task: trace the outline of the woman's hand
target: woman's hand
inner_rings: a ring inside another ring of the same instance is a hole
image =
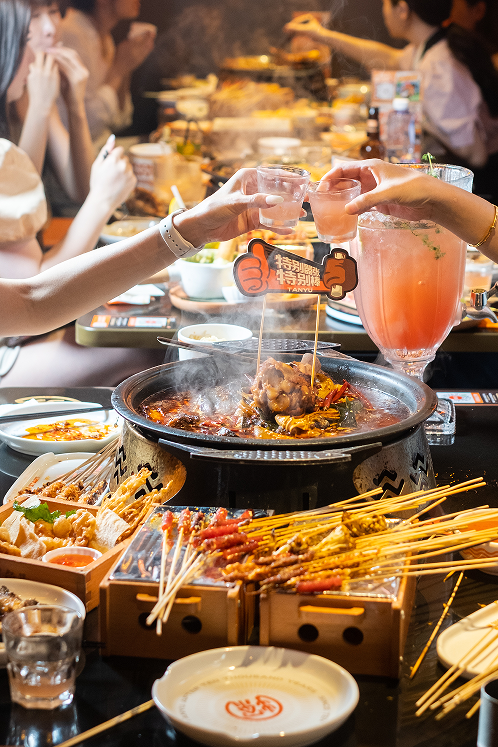
[[[346,205],[346,212],[350,214],[359,214],[375,208],[380,212],[407,220],[433,219],[435,188],[442,185],[435,177],[421,173],[417,169],[388,163],[377,159],[342,164],[334,168],[321,179],[326,180],[340,177],[356,179],[361,182],[362,194]]]
[[[90,181],[90,194],[113,210],[129,197],[136,184],[136,179],[129,160],[124,154],[123,147],[114,147],[115,137],[111,135],[97,157],[92,166]]]
[[[27,81],[27,88],[30,105],[35,106],[37,111],[41,114],[48,114],[51,110],[59,94],[60,88],[60,77],[58,67],[53,56],[42,51],[36,52],[34,61],[30,66]]]
[[[266,195],[257,192],[257,172],[253,167],[240,170],[214,194],[204,200],[193,208],[174,218],[175,225],[183,237],[195,246],[212,241],[225,241],[252,230],[266,227],[259,222],[259,209],[274,206],[284,201],[282,197],[275,195]],[[292,233],[290,229],[272,227],[273,232],[283,234]]]
[[[58,46],[50,49],[49,52],[56,61],[61,75],[61,92],[69,109],[72,106],[77,107],[84,104],[87,83],[89,76],[89,72],[76,51],[66,47]]]
[[[325,30],[314,15],[310,13],[300,15],[284,26],[284,31],[290,33],[304,34],[312,38],[317,40],[321,39],[322,35]]]

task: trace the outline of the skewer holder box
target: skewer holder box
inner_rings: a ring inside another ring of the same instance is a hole
[[[26,579],[62,587],[78,596],[85,605],[87,613],[99,605],[99,587],[102,580],[115,563],[129,543],[127,539],[106,552],[102,556],[83,568],[74,568],[50,563],[39,560],[4,554],[0,554],[0,577]],[[47,498],[46,502],[51,512],[58,510],[62,513],[75,509],[84,509],[95,516],[99,507],[85,504]],[[0,525],[12,512],[14,503],[10,502],[0,507]]]
[[[245,644],[254,626],[255,596],[244,594],[242,583],[226,583],[209,570],[207,574],[180,588],[177,594],[167,621],[163,626],[161,635],[157,635],[155,622],[149,627],[146,620],[158,599],[163,534],[161,527],[164,513],[169,506],[159,506],[140,530],[117,565],[107,575],[100,587],[100,627],[103,644],[103,656],[119,655],[169,659],[174,660],[206,649]],[[215,508],[190,508],[192,512],[201,510],[208,515],[216,512]],[[175,544],[168,554],[165,576],[167,578]],[[179,514],[184,507],[170,507],[174,514]]]
[[[281,646],[319,655],[332,660],[354,674],[385,676],[398,678],[415,594],[416,578],[412,575],[384,584],[380,587],[362,593],[360,589],[346,594],[337,593],[306,595],[273,591],[261,594],[259,602],[260,620],[260,645]]]

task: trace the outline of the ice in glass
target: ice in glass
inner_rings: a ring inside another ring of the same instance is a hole
[[[310,173],[304,169],[278,164],[273,165],[260,165],[257,170],[257,178],[258,192],[281,196],[284,201],[273,207],[260,209],[260,222],[264,225],[271,227],[295,227],[299,221],[302,205],[310,177]]]
[[[361,185],[357,180],[342,178],[337,178],[331,180],[316,182],[311,182],[308,186],[308,197],[311,207],[319,240],[329,243],[335,242],[340,243],[349,241],[355,237],[357,229],[357,215],[348,215],[345,211],[345,205],[361,193]]]

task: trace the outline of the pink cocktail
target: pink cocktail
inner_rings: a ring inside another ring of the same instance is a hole
[[[463,290],[466,250],[464,242],[445,229],[430,222],[413,223],[386,216],[374,211],[360,216],[357,239],[350,248],[358,263],[359,285],[355,292],[355,301],[365,329],[387,359],[394,367],[414,375],[420,375],[457,320]]]
[[[282,165],[263,165],[258,167],[257,174],[258,192],[281,196],[284,201],[273,207],[260,209],[260,222],[264,225],[272,227],[295,227],[299,220],[303,202],[310,176],[309,172],[303,169]]]
[[[345,206],[361,193],[361,185],[357,180],[342,178],[338,178],[319,182],[311,182],[308,186],[308,197],[312,210],[318,237],[322,241],[329,243],[334,242],[340,243],[349,241],[355,237],[357,229],[357,215],[348,215],[345,211]]]

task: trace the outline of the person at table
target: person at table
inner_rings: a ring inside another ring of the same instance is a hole
[[[120,21],[138,18],[140,10],[140,0],[70,0],[69,7],[60,27],[60,38],[64,45],[77,51],[89,73],[85,103],[92,138],[97,147],[101,145],[111,132],[119,132],[131,123],[133,111],[130,90],[131,73],[142,64],[154,47],[155,33],[149,30],[127,38],[115,46],[111,32]]]
[[[47,208],[43,186],[39,174],[26,154],[6,138],[0,138],[0,275],[5,278],[21,278],[32,277],[46,268],[93,249],[103,227],[117,206],[129,195],[136,182],[130,165],[121,148],[113,148],[114,142],[111,137],[107,144],[108,159],[102,151],[92,168],[89,194],[64,240],[43,253],[35,236],[46,222]],[[121,380],[123,372],[133,373],[150,365],[156,365],[163,360],[158,350],[139,351],[127,348],[113,348],[104,357],[98,351],[77,346],[74,339],[74,325],[65,329],[56,330],[41,339],[28,341],[21,347],[14,341],[0,342],[0,374],[2,385],[28,386],[32,385],[57,386],[64,383],[75,385],[111,385]],[[8,135],[9,124],[6,108],[22,95],[34,54],[27,42],[31,10],[28,0],[0,0],[0,134]]]
[[[324,175],[323,180],[341,177],[360,180],[362,193],[346,205],[346,212],[353,215],[360,214],[375,208],[383,213],[407,220],[431,220],[449,230],[495,262],[498,262],[498,207],[472,193],[411,168],[388,163],[377,159],[340,164]]]
[[[444,29],[442,24],[450,15],[453,0],[383,0],[383,17],[391,37],[408,41],[408,45],[402,50],[374,41],[359,38],[323,28],[311,14],[302,15],[285,26],[286,31],[294,33],[308,33],[315,40],[327,43],[338,52],[351,57],[370,69],[417,70],[421,73],[424,91],[423,98],[424,130],[439,143],[440,150],[446,149],[457,162],[463,162],[472,168],[485,166],[489,156],[498,152],[498,74],[487,51],[472,35],[454,24]],[[440,156],[432,144],[430,150]]]
[[[21,148],[28,154],[40,174],[43,170],[44,186],[53,212],[74,215],[89,193],[91,167],[95,157],[85,109],[85,95],[88,73],[76,51],[56,43],[56,34],[61,21],[61,14],[57,2],[49,3],[45,0],[31,0],[31,19],[29,29],[29,44],[36,56],[30,67],[26,89],[20,99],[15,102],[15,117],[11,117],[11,125],[21,133],[15,139]],[[68,129],[63,124],[56,104],[60,92]]]
[[[156,274],[180,257],[192,256],[208,242],[226,241],[255,229],[264,228],[259,221],[259,209],[283,202],[280,196],[257,193],[257,169],[241,169],[221,189],[189,210],[173,214],[154,226],[133,237],[66,261],[29,278],[10,280],[0,277],[0,335],[11,335],[41,334],[65,324],[127,290],[142,279]],[[291,233],[290,229],[274,229],[284,235]]]
[[[479,37],[489,48],[495,68],[498,68],[498,6],[495,0],[453,0],[453,4],[451,14],[449,21],[456,24],[469,32],[476,33]]]

